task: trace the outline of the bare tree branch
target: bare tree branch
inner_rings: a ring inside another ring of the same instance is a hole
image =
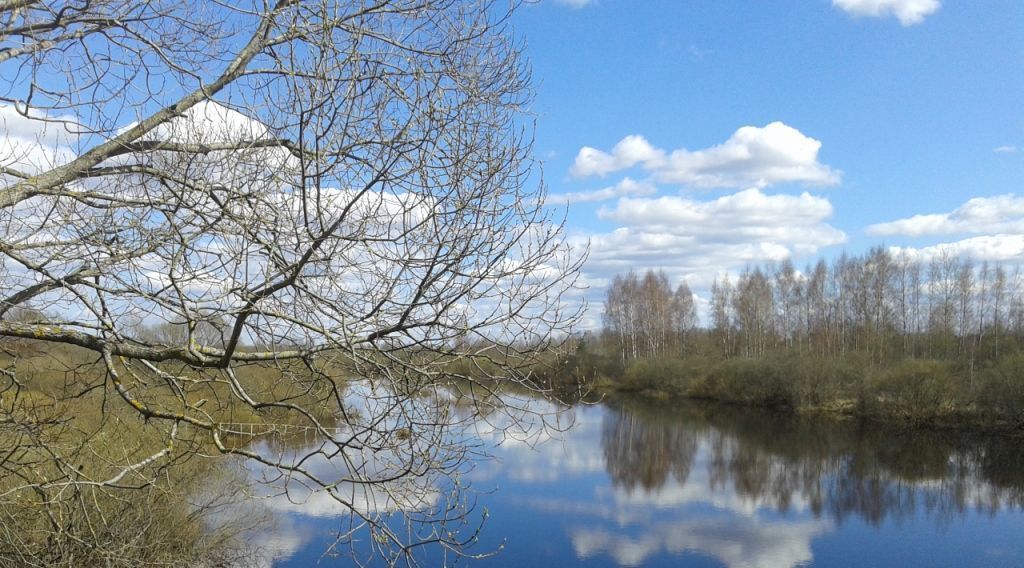
[[[463,497],[437,491],[465,468],[472,451],[464,429],[480,418],[529,411],[492,400],[505,385],[538,390],[532,371],[539,357],[558,344],[579,314],[578,301],[568,302],[582,258],[567,247],[561,219],[544,206],[544,191],[533,170],[532,141],[522,119],[532,94],[521,48],[505,29],[509,13],[488,0],[281,0],[268,4],[157,0],[13,1],[0,3],[0,137],[11,155],[0,155],[0,447],[0,508],[33,502],[37,513],[9,517],[39,527],[38,538],[9,544],[32,562],[112,562],[91,547],[101,545],[129,556],[138,550],[117,543],[116,509],[82,503],[136,503],[132,492],[162,492],[162,514],[174,519],[174,498],[190,487],[176,481],[232,462],[208,456],[239,457],[266,471],[267,482],[286,495],[300,488],[330,495],[389,562],[413,562],[420,545],[467,555],[476,530]],[[415,530],[396,531],[387,518],[398,509]],[[315,433],[313,445],[288,442],[288,432]],[[382,496],[387,507],[368,507],[371,496]],[[272,443],[251,443],[261,433]]]

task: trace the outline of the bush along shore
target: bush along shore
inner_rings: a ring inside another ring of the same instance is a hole
[[[933,359],[909,359],[885,365],[873,364],[866,357],[853,354],[841,359],[779,355],[756,359],[744,358],[717,359],[701,356],[682,358],[665,357],[636,359],[625,364],[610,363],[591,353],[571,356],[562,368],[547,375],[553,385],[581,382],[595,395],[606,396],[628,395],[659,399],[688,398],[762,407],[788,412],[859,418],[924,426],[995,430],[1024,434],[1024,353],[1008,357],[991,366],[975,371],[973,379],[953,362]]]

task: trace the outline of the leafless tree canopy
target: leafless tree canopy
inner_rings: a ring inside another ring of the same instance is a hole
[[[436,391],[458,361],[473,377],[495,376],[530,384],[521,368],[575,317],[559,307],[579,264],[566,251],[559,221],[548,217],[531,171],[531,139],[522,114],[530,98],[528,71],[505,24],[512,6],[463,0],[278,0],[274,3],[158,0],[0,0],[0,335],[5,351],[0,418],[1,503],[35,499],[51,508],[51,531],[87,540],[58,511],[72,490],[149,486],[163,466],[193,454],[237,454],[327,491],[376,532],[374,542],[399,556],[420,541],[435,541],[458,552],[461,538],[441,529],[402,536],[380,520],[380,509],[357,506],[352,486],[390,489],[388,479],[452,474],[464,453],[455,426],[459,418]],[[320,435],[319,455],[345,463],[331,478],[319,478],[307,454],[259,449],[229,440],[228,425],[240,422],[302,426]],[[131,450],[95,442],[114,427],[147,433]],[[355,376],[372,381],[356,403],[348,381]],[[39,360],[61,381],[40,386]],[[60,346],[77,346],[57,363],[45,357]],[[28,345],[37,346],[33,365],[25,363]]]
[[[613,344],[622,360],[687,355],[685,349],[665,348],[683,344],[688,332],[692,352],[723,357],[763,358],[781,353],[838,360],[850,354],[861,354],[870,362],[882,365],[906,359],[958,359],[972,381],[976,368],[998,361],[1003,355],[1019,352],[1024,344],[1024,272],[1018,264],[978,262],[939,248],[935,254],[923,255],[904,250],[874,247],[861,256],[844,253],[830,263],[820,260],[798,271],[790,260],[745,268],[733,282],[727,274],[712,284],[704,329],[698,329],[689,290],[683,282],[673,295],[665,275],[650,271],[641,278],[632,272],[615,277],[606,295],[604,321],[608,343]]]
[[[641,357],[680,356],[686,355],[689,349],[689,336],[697,326],[698,320],[693,294],[686,282],[680,283],[673,293],[667,277],[663,271],[648,271],[641,280],[634,272],[616,276],[608,290],[605,305],[604,321],[606,328],[615,338],[622,361]]]

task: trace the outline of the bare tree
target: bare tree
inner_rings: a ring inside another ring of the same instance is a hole
[[[893,315],[899,302],[895,297],[897,286],[894,282],[897,270],[894,260],[887,250],[881,247],[873,247],[868,253],[863,264],[863,285],[867,309],[864,310],[865,342],[868,352],[881,362],[890,344],[888,335],[892,328]]]
[[[993,357],[998,358],[1000,354],[1000,345],[1005,325],[1005,317],[1007,289],[1007,277],[1005,269],[1001,265],[995,267],[992,277],[991,292],[990,291],[992,312],[991,318],[991,325],[993,340]]]
[[[641,284],[641,302],[640,323],[647,346],[645,350],[648,356],[656,357],[665,353],[673,330],[671,305],[672,297],[672,289],[664,272],[649,270],[645,274]]]
[[[959,340],[959,351],[961,355],[965,355],[972,344],[970,340],[971,334],[976,330],[974,325],[976,293],[975,288],[975,269],[973,261],[969,258],[959,259],[954,286],[956,301],[956,329]],[[971,367],[973,375],[973,354],[971,354]]]
[[[671,299],[672,317],[672,327],[680,354],[685,355],[691,347],[691,337],[699,322],[694,296],[688,284],[684,281],[678,285]]]
[[[712,285],[710,306],[712,331],[716,336],[717,341],[722,347],[725,356],[733,355],[734,348],[734,323],[735,315],[733,307],[733,301],[735,290],[726,273],[720,283],[717,277]]]
[[[903,342],[902,349],[902,355],[906,357],[912,355],[910,345],[917,331],[917,308],[914,301],[920,294],[920,264],[905,251],[901,251],[894,260],[895,265],[894,288],[894,309],[896,321]]]
[[[772,324],[775,313],[774,296],[771,281],[758,266],[757,268],[745,270],[741,275],[732,298],[732,303],[739,329],[744,341],[745,348],[744,352],[747,357],[760,357],[766,353],[773,333]]]
[[[373,535],[369,541],[390,560],[408,560],[423,541],[460,554],[473,537],[457,532],[458,503],[422,503],[417,529],[403,532],[382,521],[381,509],[361,507],[358,491],[382,491],[397,503],[395,480],[412,480],[417,495],[463,467],[466,448],[454,432],[467,415],[449,412],[447,398],[435,395],[456,373],[470,393],[485,392],[500,378],[530,386],[530,355],[546,348],[577,315],[559,302],[572,285],[581,259],[571,255],[532,178],[531,140],[520,119],[530,96],[528,70],[504,27],[508,13],[489,1],[435,0],[223,2],[14,0],[0,3],[0,337],[38,341],[52,351],[76,347],[60,365],[64,383],[40,385],[17,351],[8,349],[1,374],[0,505],[35,503],[50,519],[47,537],[87,538],[65,527],[64,511],[81,505],[83,489],[111,494],[157,483],[168,465],[209,453],[241,456],[329,494]],[[230,437],[230,423],[291,424],[314,431],[321,443],[313,452],[264,452]],[[314,454],[342,464],[327,478],[310,465]],[[109,443],[113,431],[141,431],[137,442]],[[375,388],[358,391],[349,377],[368,379]],[[42,318],[6,317],[30,308]]]
[[[937,346],[940,353],[948,350],[954,338],[957,309],[955,301],[957,276],[957,258],[947,250],[942,250],[939,254],[930,260],[928,270],[928,327],[930,338],[929,350]]]
[[[809,347],[814,353],[823,356],[827,348],[828,322],[828,298],[826,292],[826,286],[828,279],[828,270],[824,260],[819,259],[812,270],[809,265],[807,271],[809,275],[803,296],[804,304],[804,325]]]
[[[691,292],[683,283],[674,295],[665,272],[649,270],[640,278],[632,271],[623,276],[616,275],[606,293],[604,320],[605,328],[617,338],[622,361],[643,357],[655,357],[668,354],[670,344],[682,342],[682,336],[696,325],[696,314]]]
[[[798,324],[799,318],[798,314],[802,293],[801,283],[791,260],[787,259],[780,264],[773,270],[774,290],[776,295],[775,304],[778,311],[777,317],[778,323],[778,332],[786,348],[792,348],[798,339],[799,328]]]
[[[607,291],[603,317],[605,327],[616,337],[619,348],[620,357],[623,362],[629,359],[633,359],[639,357],[639,316],[638,297],[640,286],[639,280],[635,273],[631,271],[624,276],[616,275]]]

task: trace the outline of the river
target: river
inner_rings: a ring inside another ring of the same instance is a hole
[[[1024,441],[1013,438],[928,431],[785,416],[744,408],[694,403],[652,403],[629,399],[562,409],[548,417],[548,428],[523,430],[521,437],[507,423],[477,427],[480,438],[500,444],[464,474],[460,484],[472,494],[472,519],[485,519],[478,542],[469,552],[495,554],[480,560],[459,560],[459,565],[491,567],[516,566],[724,566],[731,567],[858,566],[1024,566]],[[348,565],[348,549],[327,554],[347,519],[335,508],[292,497],[285,505],[273,507],[277,526],[261,536],[274,566]],[[425,548],[421,560],[428,566],[454,562],[454,558]],[[428,497],[421,491],[400,507]]]

